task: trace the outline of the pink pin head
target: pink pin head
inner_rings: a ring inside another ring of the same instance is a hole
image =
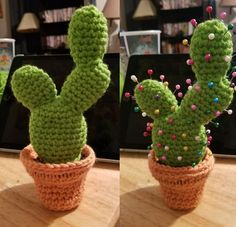
[[[150,76],[153,74],[153,70],[152,69],[148,69],[147,74],[148,72],[149,77]]]
[[[128,98],[132,95],[128,92],[125,92],[124,96],[127,98]]]
[[[144,131],[146,132],[143,132],[143,136],[146,137],[149,135],[148,132]]]
[[[196,19],[191,19],[190,23],[195,27],[197,26],[197,22]]]
[[[207,53],[204,58],[205,58],[205,60],[206,62],[210,62],[212,58],[211,54],[209,53]]]
[[[180,85],[178,84],[175,86],[176,90],[179,90],[180,89]]]
[[[180,98],[184,97],[183,96],[183,93],[182,92],[178,92],[177,96]]]
[[[194,112],[197,108],[198,107],[194,104],[193,105],[192,103],[191,108]]]
[[[211,12],[212,14],[213,8],[212,6],[211,6],[207,6],[206,11],[206,12],[210,14]]]
[[[226,12],[221,12],[220,15],[220,19],[224,20],[226,18],[227,14]]]
[[[186,79],[186,82],[189,86],[191,83],[191,79]]]
[[[139,85],[138,88],[139,91],[143,91],[144,89],[143,85]]]
[[[193,59],[189,59],[186,61],[187,65],[193,65],[194,63]]]
[[[164,75],[160,75],[160,79],[163,81],[165,78],[165,76]]]
[[[216,111],[215,114],[216,117],[218,117],[222,114],[221,113],[220,111]]]
[[[236,77],[236,72],[233,72],[232,75],[233,79],[234,78]]]

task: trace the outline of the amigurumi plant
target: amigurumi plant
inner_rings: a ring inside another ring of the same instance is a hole
[[[76,11],[71,20],[68,31],[70,52],[75,63],[75,67],[65,82],[61,90],[61,94],[57,94],[56,87],[51,78],[44,71],[33,66],[27,65],[15,71],[11,83],[14,94],[18,101],[20,102],[31,111],[29,128],[31,144],[37,153],[42,162],[57,163],[65,163],[69,161],[78,160],[81,158],[81,151],[86,142],[87,132],[87,126],[84,118],[83,113],[103,95],[109,85],[110,79],[110,72],[107,67],[103,62],[103,56],[106,50],[107,38],[107,25],[106,20],[100,12],[93,6],[88,6]],[[57,67],[63,67],[62,64]]]
[[[206,179],[213,167],[214,159],[211,152],[207,146],[212,137],[208,135],[204,125],[208,123],[214,118],[225,112],[233,97],[233,89],[231,87],[226,75],[229,70],[232,52],[232,39],[231,34],[227,27],[221,20],[214,19],[208,20],[196,26],[191,40],[190,49],[190,53],[191,59],[187,59],[187,64],[191,65],[196,77],[197,81],[187,92],[179,106],[174,94],[168,88],[168,83],[148,79],[138,83],[135,89],[135,94],[136,100],[140,108],[149,116],[154,120],[152,128],[152,149],[149,156],[149,167],[154,177],[159,181],[164,198],[168,206],[174,209],[190,209],[196,207],[201,197]]]
[[[13,92],[17,99],[21,103],[31,111],[29,128],[31,145],[29,145],[22,150],[20,154],[20,159],[24,165],[28,173],[33,177],[36,187],[36,191],[40,200],[45,207],[51,210],[58,211],[69,210],[79,205],[83,194],[86,176],[93,165],[95,161],[95,155],[93,149],[86,144],[87,132],[87,126],[83,113],[101,97],[107,89],[110,82],[110,72],[107,67],[103,62],[103,57],[106,49],[108,37],[107,30],[107,21],[101,12],[93,6],[85,6],[75,11],[71,19],[68,32],[70,52],[75,63],[75,67],[67,78],[62,87],[60,94],[57,93],[56,86],[46,72],[34,66],[27,65],[15,71],[11,83]],[[57,67],[64,67],[62,64]]]
[[[191,39],[190,52],[191,59],[186,62],[192,64],[192,68],[195,73],[197,81],[193,86],[186,94],[179,106],[173,93],[168,89],[167,84],[157,81],[149,79],[143,81],[136,86],[135,91],[136,100],[141,109],[149,116],[154,119],[154,123],[152,133],[153,148],[160,163],[172,166],[195,166],[204,159],[206,153],[207,139],[206,131],[204,126],[214,118],[220,115],[229,105],[233,97],[233,90],[230,86],[230,84],[226,77],[226,74],[230,66],[230,62],[232,51],[232,43],[231,35],[224,23],[219,20],[215,19],[202,23],[197,26]]]

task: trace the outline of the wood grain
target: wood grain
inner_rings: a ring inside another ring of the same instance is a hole
[[[227,159],[217,158],[214,168],[208,179],[203,197],[198,207],[189,211],[177,211],[169,209],[164,203],[160,192],[159,183],[152,177],[148,168],[147,155],[138,153],[121,153],[120,157],[121,191],[121,214],[120,219],[121,227],[166,227],[170,226],[183,227],[200,227],[215,227],[219,226],[230,227],[236,227],[236,159]]]
[[[35,189],[32,178],[27,174],[23,166],[19,160],[16,154],[2,154],[0,156],[0,227],[39,227],[44,226],[67,227],[114,227],[119,217],[119,166],[116,164],[100,163],[96,163],[87,176],[86,184],[86,188],[83,199],[79,207],[69,212],[55,212],[49,211],[42,207],[36,196]]]

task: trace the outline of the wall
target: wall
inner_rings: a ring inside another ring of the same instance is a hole
[[[0,18],[0,38],[10,38],[11,36],[10,22],[9,13],[9,9],[8,0],[0,0],[2,7],[3,14],[3,18]]]

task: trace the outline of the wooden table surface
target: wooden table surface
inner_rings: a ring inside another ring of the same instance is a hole
[[[35,189],[32,178],[27,174],[23,166],[19,160],[17,154],[1,153],[0,156],[0,227],[42,227],[46,226],[65,227],[114,227],[119,217],[120,206],[119,195],[119,168],[118,164],[96,163],[87,176],[84,196],[79,207],[69,212],[53,212],[43,208],[37,199]]]
[[[216,158],[216,162],[214,168],[209,177],[206,185],[203,197],[198,207],[190,211],[178,211],[172,210],[165,206],[160,191],[159,184],[151,175],[148,168],[147,155],[138,153],[121,153],[120,166],[120,171],[121,177],[120,182],[121,198],[120,196],[121,206],[121,212],[120,221],[121,227],[166,227],[170,226],[183,227],[215,227],[219,226],[226,227],[236,227],[236,159],[228,159]]]

